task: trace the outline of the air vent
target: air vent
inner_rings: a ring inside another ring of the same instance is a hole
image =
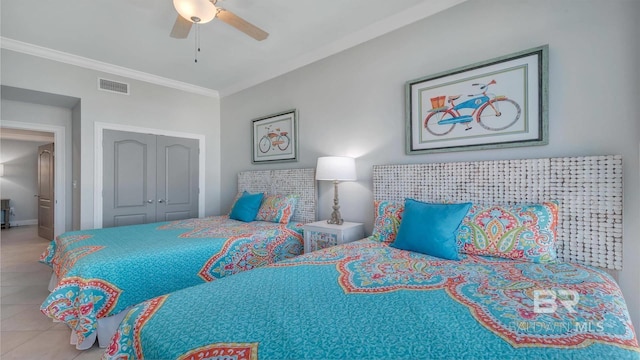
[[[101,78],[98,78],[98,88],[99,90],[111,92],[121,94],[129,95],[129,84]]]

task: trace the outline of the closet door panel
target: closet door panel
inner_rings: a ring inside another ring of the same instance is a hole
[[[109,227],[147,223],[156,221],[156,157],[156,136],[152,135],[110,130],[105,130],[103,134],[104,141],[103,148],[104,158],[103,189],[103,227]]]
[[[156,209],[156,215],[157,221],[168,221],[198,217],[198,197],[199,193],[198,184],[199,171],[198,166],[199,151],[198,140],[164,136],[157,136],[157,193],[158,199]]]

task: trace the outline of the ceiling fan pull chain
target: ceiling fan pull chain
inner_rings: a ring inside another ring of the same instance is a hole
[[[197,23],[195,23],[195,47],[194,51],[195,63],[199,62],[198,61],[197,58],[198,54],[200,51],[200,46],[199,24]]]

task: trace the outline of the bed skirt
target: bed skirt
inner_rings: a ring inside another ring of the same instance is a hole
[[[71,331],[70,338],[70,344],[75,346],[79,350],[86,350],[92,347],[97,339],[100,348],[105,348],[109,345],[111,338],[118,328],[119,324],[128,312],[130,308],[128,308],[117,314],[108,317],[97,319],[97,330],[78,344],[76,332]],[[51,293],[58,283],[58,278],[53,272],[49,282],[48,289]],[[56,322],[58,321],[54,320],[52,321]]]

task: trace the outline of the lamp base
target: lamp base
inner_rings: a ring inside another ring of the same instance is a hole
[[[331,215],[331,218],[326,222],[329,224],[342,225],[344,221],[341,217],[340,212],[336,210],[335,209]]]
[[[343,220],[339,211],[340,205],[339,207],[338,192],[338,181],[334,181],[334,205],[332,206],[333,210],[331,217],[327,222],[329,224],[342,225],[344,221]]]

